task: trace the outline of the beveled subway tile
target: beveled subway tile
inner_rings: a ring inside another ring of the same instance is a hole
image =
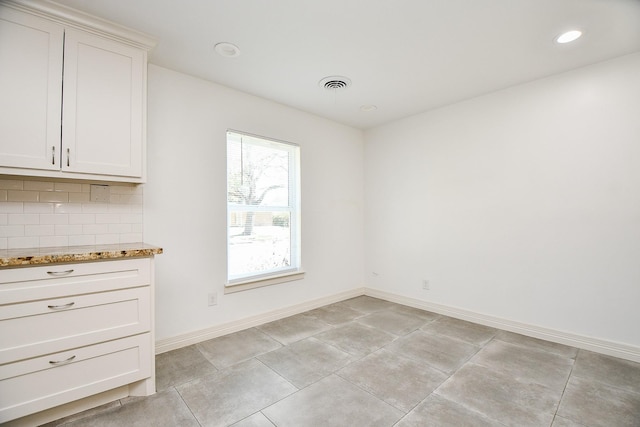
[[[69,203],[69,192],[39,192],[39,201],[42,202],[57,203]]]
[[[334,329],[321,333],[314,337],[328,344],[333,345],[350,354],[356,356],[364,356],[388,344],[394,340],[395,336],[382,331],[352,322],[343,326],[339,326]]]
[[[444,398],[436,394],[432,394],[419,404],[400,421],[393,427],[414,427],[435,426],[448,427],[504,427],[504,425],[464,406]]]
[[[82,184],[80,183],[59,182],[55,182],[54,186],[54,190],[57,192],[75,192],[79,193],[82,192]]]
[[[513,377],[519,380],[536,383],[554,389],[564,389],[572,369],[574,360],[570,358],[540,350],[523,347],[498,340],[494,340],[488,344],[471,359],[472,363],[484,366]]]
[[[303,388],[336,371],[352,361],[354,357],[343,351],[331,345],[325,343],[315,338],[311,337],[259,356],[257,358],[299,388]]]
[[[17,190],[22,190],[23,188],[23,182],[22,180],[18,180],[0,179],[0,189]]]
[[[54,211],[54,203],[31,203],[25,202],[23,207],[24,213],[52,214]]]
[[[0,204],[0,213],[6,214],[15,213],[23,213],[23,202],[3,202],[1,203]]]
[[[40,193],[37,191],[10,190],[9,190],[8,189],[7,196],[7,200],[10,202],[39,202]]]
[[[530,337],[506,331],[498,331],[494,339],[529,348],[541,350],[567,357],[576,359],[575,358],[578,352],[578,348]]]
[[[364,316],[366,314],[359,311],[357,311],[345,305],[335,304],[326,306],[303,313],[303,315],[316,318],[326,323],[333,325],[337,325],[349,322],[357,318]]]
[[[390,302],[375,298],[367,296],[360,296],[358,297],[352,298],[341,302],[336,304],[346,306],[358,311],[365,313],[370,313],[391,308],[396,304]]]
[[[592,427],[635,427],[640,426],[640,393],[631,392],[620,388],[610,386],[600,381],[578,377],[572,375],[568,383],[557,413],[561,417]]]
[[[640,393],[640,363],[633,362],[584,350],[580,350],[578,354],[572,375],[601,382],[629,391]]]
[[[348,426],[387,427],[391,426],[402,416],[403,412],[391,406],[336,375],[331,375],[288,397],[261,411],[279,427],[299,427],[304,426],[341,427]]]
[[[327,330],[332,327],[328,324],[312,317],[301,315],[297,315],[264,324],[256,328],[283,344],[289,344]]]
[[[24,213],[19,214],[8,214],[8,225],[30,225],[39,224],[40,219],[40,215],[36,213],[30,213],[28,214]]]
[[[541,385],[524,381],[520,381],[509,375],[471,363],[467,363],[437,389],[435,393],[449,400],[481,413],[490,418],[508,426],[520,427],[531,426],[550,426],[563,390],[552,390]]]
[[[255,328],[251,328],[196,344],[198,348],[207,359],[216,367],[220,369],[242,362],[264,353],[280,348],[281,344]]]
[[[451,374],[473,356],[480,348],[469,343],[438,334],[428,333],[421,330],[417,330],[406,336],[398,339],[385,347],[386,349],[421,362],[426,363],[435,368],[446,373]]]
[[[173,427],[178,426],[191,427],[197,427],[198,423],[175,389],[170,389],[145,398],[133,399],[130,402],[85,418],[65,424],[65,427],[80,427],[84,426],[92,427],[136,426]]]
[[[369,326],[400,336],[405,335],[419,328],[425,324],[425,321],[419,318],[391,310],[386,310],[372,313],[358,319],[356,322]]]
[[[39,242],[39,238],[36,236],[31,236],[29,237],[7,237],[7,243],[8,247],[13,249],[26,248],[33,248],[38,246]]]
[[[441,316],[440,318],[420,328],[425,331],[454,337],[460,340],[466,341],[472,344],[482,346],[495,336],[497,330],[489,327],[445,316]]]
[[[50,181],[35,181],[25,180],[23,184],[23,190],[42,191],[54,191],[54,182]]]
[[[179,385],[198,378],[204,377],[217,372],[216,367],[208,360],[204,356],[195,345],[182,348],[161,354],[156,356],[156,387],[159,392],[172,386]]]
[[[409,411],[426,397],[442,383],[447,379],[447,375],[427,365],[391,352],[382,349],[348,365],[339,371],[338,375],[397,408],[405,412]]]
[[[253,359],[225,369],[211,375],[181,385],[176,388],[201,425],[212,426],[227,426],[241,420],[299,390],[258,360]]]

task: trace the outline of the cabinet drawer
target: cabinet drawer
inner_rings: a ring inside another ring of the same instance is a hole
[[[150,299],[150,286],[144,287],[42,300],[18,304],[0,305],[0,364],[86,345],[149,331],[151,326]]]
[[[150,333],[140,335],[63,352],[0,366],[0,423],[124,385],[152,376],[149,356],[151,349]]]
[[[77,295],[138,286],[149,285],[151,281],[151,262],[149,258],[67,264],[52,264],[35,267],[0,269],[0,304],[9,304],[19,302],[61,297],[68,295]]]

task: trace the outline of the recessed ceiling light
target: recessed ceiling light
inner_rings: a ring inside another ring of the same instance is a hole
[[[368,105],[363,105],[360,107],[360,111],[365,112],[369,112],[377,110],[378,107],[376,105],[370,104]]]
[[[236,57],[240,55],[240,49],[235,45],[231,43],[226,42],[217,43],[214,47],[215,51],[221,56],[231,58]]]
[[[577,39],[582,36],[582,32],[578,30],[572,30],[561,34],[555,38],[557,43],[562,44],[569,43],[576,40]]]

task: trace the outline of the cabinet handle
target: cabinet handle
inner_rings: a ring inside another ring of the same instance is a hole
[[[68,147],[66,151],[67,155],[67,167],[71,166],[70,165],[70,150]]]
[[[66,304],[60,305],[48,305],[49,310],[50,309],[57,310],[68,308],[69,308],[75,304],[74,302],[71,302]]]
[[[54,365],[59,365],[68,363],[74,360],[76,358],[75,354],[67,359],[59,361],[49,361],[49,364]]]
[[[60,276],[67,275],[73,272],[74,270],[75,269],[71,269],[69,270],[57,272],[55,271],[47,271],[47,274],[54,276]]]
[[[55,165],[55,146],[52,146],[52,164]]]

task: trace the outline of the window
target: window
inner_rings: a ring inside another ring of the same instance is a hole
[[[285,278],[276,282],[298,279],[290,275],[300,273],[300,246],[299,147],[293,144],[275,141],[251,135],[227,131],[227,225],[228,229],[227,252],[227,286],[256,283],[272,284],[274,277]]]

